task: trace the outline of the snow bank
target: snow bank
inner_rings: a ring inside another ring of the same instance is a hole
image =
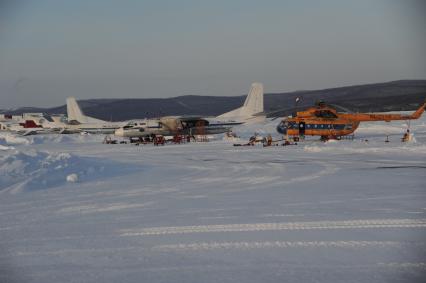
[[[28,136],[21,136],[11,133],[0,133],[0,145],[30,145],[34,144],[57,143],[81,143],[96,142],[100,142],[104,139],[104,135],[94,135],[68,134],[70,135],[62,134],[44,134]]]
[[[54,153],[32,150],[20,151],[14,150],[11,152],[6,152],[6,156],[0,157],[0,191],[8,190],[14,193],[24,191],[29,191],[61,186],[67,183],[84,182],[91,181],[97,179],[104,179],[131,171],[137,169],[132,166],[127,166],[120,163],[103,159],[76,156],[68,153]]]
[[[56,143],[81,143],[96,142],[100,142],[104,139],[104,135],[91,135],[71,134],[48,134],[44,135],[36,135],[31,137],[30,140],[31,144],[35,144]]]
[[[22,137],[19,137],[9,133],[0,133],[0,144],[3,145],[27,145],[31,143],[31,141],[26,138]]]
[[[0,144],[0,151],[5,151],[10,150],[15,148],[13,147],[5,146]]]

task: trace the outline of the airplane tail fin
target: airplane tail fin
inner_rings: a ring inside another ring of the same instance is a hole
[[[263,89],[263,84],[259,83],[253,83],[251,86],[249,93],[247,97],[243,106],[243,111],[247,116],[251,116],[253,115],[264,111]]]
[[[66,99],[67,109],[67,113],[68,119],[69,121],[73,120],[77,121],[81,123],[87,123],[87,117],[84,115],[79,106],[77,103],[76,99],[73,97],[69,97]]]
[[[218,116],[217,118],[238,118],[247,119],[252,117],[256,114],[260,113],[264,111],[263,92],[263,84],[259,83],[253,83],[248,94],[246,99],[242,107],[236,109]]]
[[[424,110],[425,112],[426,102],[422,104],[410,117],[412,119],[416,119],[421,118],[419,117],[423,114]]]
[[[105,122],[105,121],[94,118],[84,115],[84,114],[80,108],[75,98],[73,97],[68,97],[66,100],[68,121],[70,121],[74,120],[79,122],[80,123],[96,123]]]

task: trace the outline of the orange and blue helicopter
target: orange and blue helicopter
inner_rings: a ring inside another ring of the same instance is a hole
[[[295,116],[284,118],[277,127],[277,131],[281,134],[298,139],[299,137],[310,136],[320,136],[322,140],[335,139],[339,139],[343,136],[352,134],[358,127],[360,122],[371,121],[384,121],[389,122],[395,120],[407,120],[418,119],[422,114],[425,111],[426,103],[423,103],[412,115],[396,114],[385,114],[363,113],[340,113],[334,108],[321,101],[314,106],[303,111],[297,112]]]

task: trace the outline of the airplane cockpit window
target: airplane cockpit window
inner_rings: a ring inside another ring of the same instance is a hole
[[[54,122],[54,121],[50,115],[44,114],[43,113],[43,118],[49,122]]]
[[[321,118],[337,118],[337,116],[332,112],[328,110],[320,110],[315,112],[315,116]]]

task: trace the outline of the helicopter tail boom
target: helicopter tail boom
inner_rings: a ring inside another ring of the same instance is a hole
[[[409,115],[395,114],[378,114],[368,113],[346,114],[340,114],[346,118],[353,120],[362,122],[363,121],[384,121],[389,122],[395,120],[407,120],[418,119],[423,113],[425,111],[426,103],[423,103],[413,114]]]
[[[419,117],[423,114],[424,110],[425,112],[426,102],[424,103],[422,103],[424,104],[420,106],[418,110],[417,110],[412,114],[410,119],[416,119],[421,118]]]

